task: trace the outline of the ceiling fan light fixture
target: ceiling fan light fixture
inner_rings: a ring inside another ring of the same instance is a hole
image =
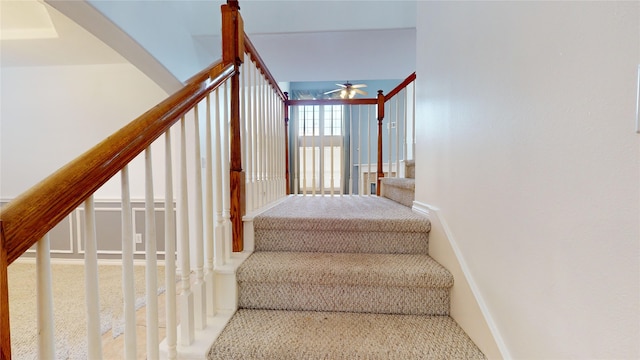
[[[351,99],[355,97],[357,93],[366,96],[367,92],[359,89],[368,86],[365,84],[352,84],[349,82],[347,82],[343,84],[336,84],[339,88],[325,92],[324,93],[325,95],[334,94],[338,96],[343,99],[347,98]]]

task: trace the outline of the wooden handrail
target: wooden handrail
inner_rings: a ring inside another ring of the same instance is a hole
[[[357,99],[325,99],[309,100],[305,99],[301,100],[287,100],[286,104],[289,106],[308,105],[376,105],[378,102],[378,100],[374,98],[359,98]]]
[[[10,328],[9,307],[8,284],[8,267],[6,247],[4,242],[3,227],[3,221],[0,219],[0,360],[11,359],[11,343]]]
[[[279,87],[278,83],[273,76],[266,65],[266,64],[259,54],[257,50],[253,44],[245,32],[244,38],[244,42],[245,50],[252,58],[256,63],[257,67],[267,79],[273,89],[278,95],[283,102],[287,102],[287,98]]]
[[[399,93],[399,92],[405,88],[412,82],[416,79],[416,73],[414,72],[410,75],[397,86],[386,95],[385,96],[385,102],[389,100]]]
[[[218,61],[192,78],[183,88],[60,169],[0,209],[0,219],[4,225],[1,243],[6,251],[8,266],[38,241],[50,230],[67,216],[85,200],[160,136],[209,93],[233,75],[235,71],[231,64],[224,66]]]

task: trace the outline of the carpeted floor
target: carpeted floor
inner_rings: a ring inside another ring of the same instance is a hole
[[[86,359],[86,314],[83,265],[52,264],[52,280],[56,342],[56,359]],[[12,353],[14,359],[37,359],[36,276],[35,264],[17,262],[9,266],[9,291]],[[122,267],[115,265],[99,265],[99,273],[101,328],[103,334],[111,330],[114,338],[124,332],[122,285]],[[136,301],[136,308],[144,307],[145,281],[145,266],[134,266]],[[158,293],[164,292],[164,267],[160,266],[158,270]]]
[[[476,359],[484,359],[484,355],[449,315],[450,291],[454,280],[451,274],[428,255],[428,236],[430,225],[428,219],[412,212],[408,207],[383,197],[335,196],[292,196],[254,219],[256,251],[237,270],[239,309],[210,349],[209,359]]]

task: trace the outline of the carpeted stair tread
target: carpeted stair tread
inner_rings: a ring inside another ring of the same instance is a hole
[[[483,354],[449,315],[453,275],[428,255],[430,221],[396,200],[373,196],[291,196],[253,219],[255,252],[236,270],[238,310],[213,345],[209,354],[210,359],[458,359],[484,359]],[[399,193],[404,192],[413,199],[413,189],[386,187]]]
[[[427,219],[388,199],[374,196],[290,196],[278,205],[254,219],[254,226],[256,230],[263,229],[281,229],[290,230],[323,231],[327,230],[351,232],[365,231],[374,232],[429,232],[430,224]]]
[[[387,198],[405,206],[406,207],[411,207],[415,198],[415,179],[409,178],[383,178],[381,181],[381,196]]]
[[[415,160],[406,160],[405,163],[405,178],[415,178]]]
[[[446,288],[453,286],[453,277],[447,270],[427,255],[410,254],[324,253],[268,252],[256,252],[249,257],[238,270],[237,277],[239,283],[247,282],[270,283],[292,283],[326,285],[335,285],[400,286]]]
[[[259,310],[240,309],[233,317],[209,352],[209,359],[268,359],[272,360],[305,359],[311,360],[320,359],[484,359],[485,357],[454,320],[447,316],[425,316],[287,311]]]
[[[428,233],[430,229],[430,223],[428,219],[414,213],[409,209],[389,199],[371,196],[290,196],[273,208],[254,218],[255,240],[255,251],[331,252],[358,253],[403,253],[426,254],[428,250]]]
[[[358,312],[435,315],[449,315],[450,288],[454,282],[451,274],[427,255],[405,254],[309,253],[281,252],[256,252],[249,257],[237,271],[239,307],[261,309]]]
[[[411,190],[415,190],[415,179],[409,178],[383,178],[381,181],[384,186],[392,186],[403,189]]]

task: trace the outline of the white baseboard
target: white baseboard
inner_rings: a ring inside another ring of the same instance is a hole
[[[427,217],[431,220],[432,232],[440,232],[450,248],[457,262],[456,266],[460,269],[465,281],[461,282],[460,281],[454,282],[454,286],[468,286],[470,292],[460,291],[456,293],[461,294],[470,294],[474,299],[465,299],[467,302],[471,300],[477,304],[477,308],[481,313],[477,318],[483,318],[486,325],[480,324],[465,329],[464,322],[458,321],[463,328],[489,358],[497,358],[499,354],[503,359],[512,359],[502,337],[499,332],[491,314],[472,275],[465,259],[450,228],[444,218],[439,208],[419,201],[414,201],[412,208],[413,211]],[[488,329],[494,343],[489,343],[481,336],[476,335],[479,329]],[[455,304],[452,303],[452,314],[454,311]],[[464,310],[468,312],[469,308]],[[447,264],[443,264],[447,268]]]

